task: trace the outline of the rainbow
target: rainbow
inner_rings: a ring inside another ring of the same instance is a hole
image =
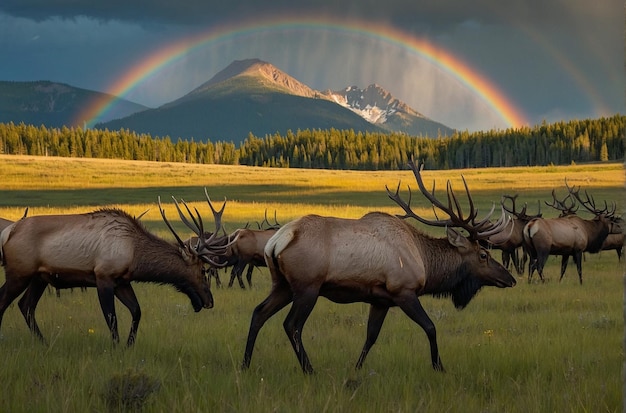
[[[240,37],[274,31],[297,30],[320,30],[349,35],[356,35],[375,39],[407,50],[420,56],[454,77],[481,99],[510,127],[518,127],[528,124],[525,114],[492,83],[477,71],[439,46],[388,25],[359,21],[346,22],[331,18],[305,18],[283,17],[284,18],[251,21],[214,27],[208,31],[173,42],[150,54],[134,65],[108,87],[106,93],[111,96],[95,100],[77,115],[75,124],[85,124],[89,125],[106,113],[115,101],[116,97],[123,97],[137,85],[161,69],[196,49]]]

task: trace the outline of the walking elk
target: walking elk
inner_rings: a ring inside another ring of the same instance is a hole
[[[528,281],[531,282],[534,271],[538,272],[540,279],[544,281],[543,270],[549,255],[562,255],[561,269],[559,281],[563,278],[570,255],[576,264],[580,284],[582,284],[582,262],[583,252],[598,252],[608,235],[612,233],[621,233],[621,229],[615,221],[614,213],[616,208],[610,210],[606,204],[604,209],[596,209],[595,202],[587,196],[586,200],[581,199],[577,190],[568,186],[569,195],[562,201],[558,201],[553,190],[554,203],[550,205],[562,211],[560,217],[547,219],[537,218],[530,221],[524,229],[524,241],[531,258],[529,269]],[[592,219],[583,219],[575,214],[577,208],[575,199],[588,210],[596,216]],[[570,197],[569,205],[565,202]]]
[[[481,247],[477,241],[501,231],[508,223],[504,212],[497,223],[490,223],[488,217],[476,223],[477,213],[465,181],[464,182],[470,205],[469,215],[465,218],[448,181],[448,207],[442,204],[424,188],[419,168],[409,162],[421,191],[433,204],[450,216],[448,220],[429,221],[418,216],[411,210],[409,198],[408,204],[399,197],[399,184],[395,194],[387,189],[388,196],[404,209],[406,215],[399,217],[380,212],[371,212],[359,219],[346,219],[308,215],[285,224],[268,242],[265,248],[265,257],[272,279],[272,287],[268,297],[253,310],[242,366],[245,370],[249,367],[255,342],[259,332],[267,320],[288,304],[293,303],[283,325],[303,372],[312,373],[313,369],[302,342],[302,329],[320,295],[338,303],[365,302],[371,304],[365,344],[356,365],[357,370],[361,367],[370,349],[375,342],[390,307],[398,306],[425,331],[429,341],[432,366],[435,370],[444,371],[438,350],[435,326],[421,305],[418,296],[426,294],[437,296],[451,296],[455,306],[460,309],[465,307],[482,286],[512,287],[516,282],[514,277],[500,264],[491,258],[487,250]],[[403,219],[411,216],[424,224],[447,227],[447,238],[431,238]],[[466,237],[452,227],[466,229],[470,235]]]
[[[171,285],[188,296],[195,311],[213,307],[213,298],[203,268],[205,262],[214,266],[214,257],[224,253],[226,244],[218,236],[204,237],[199,235],[204,233],[201,217],[196,209],[197,219],[191,214],[192,224],[183,214],[178,203],[174,198],[177,210],[183,222],[199,236],[197,244],[188,246],[180,239],[167,219],[159,198],[159,208],[164,221],[176,239],[175,245],[152,234],[136,219],[119,209],[107,208],[83,214],[36,216],[25,218],[15,223],[5,238],[2,247],[6,279],[5,283],[0,289],[0,324],[7,307],[26,289],[18,305],[32,333],[45,342],[35,318],[36,307],[48,283],[58,289],[81,287],[96,287],[101,308],[114,343],[119,343],[114,297],[118,298],[130,311],[132,318],[127,345],[133,345],[142,312],[130,282],[148,282]],[[215,211],[207,194],[207,200],[214,214],[217,231],[221,226],[221,211]]]

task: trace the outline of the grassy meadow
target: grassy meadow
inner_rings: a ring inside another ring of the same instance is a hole
[[[624,269],[613,250],[587,256],[583,264],[584,285],[579,285],[575,267],[571,261],[563,281],[558,283],[560,258],[550,257],[545,271],[548,281],[527,283],[526,276],[518,276],[518,285],[509,289],[483,288],[465,310],[457,311],[449,299],[420,298],[437,329],[439,347],[446,374],[431,370],[428,343],[424,331],[396,308],[390,311],[380,335],[360,372],[353,370],[365,338],[368,306],[364,304],[339,305],[320,298],[306,325],[302,338],[317,374],[304,376],[282,327],[287,308],[269,320],[259,334],[250,370],[239,370],[252,311],[266,296],[271,285],[266,269],[255,270],[252,289],[214,288],[215,308],[194,313],[186,296],[167,286],[134,284],[143,315],[134,348],[112,347],[95,290],[46,293],[38,305],[37,320],[50,345],[44,346],[32,337],[15,302],[6,310],[0,332],[0,412],[97,412],[120,411],[173,412],[258,411],[295,412],[619,412],[623,406]],[[29,215],[87,212],[103,206],[116,206],[136,215],[148,210],[142,220],[150,230],[168,239],[172,237],[161,220],[156,201],[160,196],[169,218],[183,236],[189,231],[178,221],[170,196],[183,199],[200,210],[208,226],[212,218],[204,197],[204,187],[218,206],[226,198],[225,224],[228,231],[263,220],[264,212],[282,223],[308,213],[356,218],[369,211],[402,212],[385,194],[385,184],[394,191],[400,180],[402,196],[408,198],[407,185],[413,190],[412,208],[420,215],[433,217],[409,170],[376,172],[273,169],[251,167],[10,156],[0,155],[0,217],[17,220],[29,206]],[[460,175],[465,177],[479,210],[486,213],[502,194],[519,194],[518,209],[527,202],[530,215],[536,212],[539,200],[545,217],[557,215],[544,201],[550,201],[553,187],[561,199],[566,193],[564,181],[588,190],[597,201],[615,201],[621,213],[624,207],[624,171],[621,163],[548,167],[423,171],[425,184],[435,181],[440,200],[449,178],[460,200],[466,201]],[[131,320],[127,310],[117,302],[121,338],[124,343]],[[432,234],[444,236],[443,230],[415,224]],[[221,271],[223,284],[230,276]]]

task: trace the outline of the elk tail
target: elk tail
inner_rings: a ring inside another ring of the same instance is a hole
[[[529,248],[529,253],[535,254],[536,256],[536,248],[534,244],[533,239],[534,235],[537,233],[537,229],[532,220],[531,222],[524,227],[523,232],[524,239],[526,243]]]
[[[3,247],[4,245],[8,240],[13,229],[16,223],[12,223],[12,224],[8,226],[3,230],[0,233],[0,264],[4,265],[5,264],[4,259]]]
[[[295,237],[294,227],[288,224],[279,229],[267,242],[264,251],[266,264],[271,273],[275,273],[278,269],[277,257],[289,244]]]

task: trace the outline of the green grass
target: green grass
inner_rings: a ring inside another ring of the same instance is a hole
[[[421,301],[437,327],[441,355],[447,374],[432,371],[425,333],[396,308],[390,311],[380,336],[360,372],[353,369],[364,341],[368,307],[364,304],[339,305],[320,298],[304,330],[303,340],[317,374],[304,377],[282,326],[286,309],[269,320],[259,334],[250,370],[239,371],[252,310],[268,294],[270,283],[267,270],[255,270],[252,290],[214,288],[215,308],[194,313],[186,297],[169,287],[146,284],[134,285],[144,313],[134,348],[112,347],[94,289],[45,294],[37,310],[38,322],[50,345],[44,346],[32,338],[15,302],[5,313],[1,331],[0,412],[126,411],[134,406],[111,403],[112,395],[125,400],[141,399],[134,409],[152,412],[262,411],[341,412],[347,411],[400,412],[617,412],[622,410],[623,322],[623,268],[613,251],[587,256],[583,264],[584,284],[580,286],[572,262],[562,283],[558,283],[559,259],[550,257],[545,272],[549,280],[543,284],[518,277],[518,285],[509,289],[484,288],[463,311],[457,311],[449,300],[422,297]],[[216,202],[228,196],[225,220],[231,230],[247,221],[260,221],[266,208],[282,222],[309,212],[356,217],[371,209],[401,212],[386,196],[383,185],[395,186],[399,180],[416,188],[410,172],[357,172],[294,170],[38,158],[0,157],[0,216],[17,220],[27,205],[33,214],[89,211],[97,205],[117,205],[137,215],[150,206],[145,225],[165,237],[169,236],[155,205],[157,195],[167,200],[170,194],[190,200],[205,214],[210,213],[201,193],[205,185]],[[621,164],[586,166],[449,171],[428,171],[425,182],[437,178],[440,191],[449,176],[461,198],[460,173],[464,174],[481,210],[498,201],[502,193],[519,192],[532,210],[537,199],[549,200],[552,186],[564,192],[563,178],[588,190],[598,199],[616,200],[622,208],[624,178]],[[122,342],[128,333],[130,318],[127,310],[117,303]],[[418,194],[414,194],[415,210],[430,212]],[[174,207],[168,202],[169,217],[174,217]],[[41,179],[45,172],[51,189]],[[442,229],[430,231],[443,237]]]

